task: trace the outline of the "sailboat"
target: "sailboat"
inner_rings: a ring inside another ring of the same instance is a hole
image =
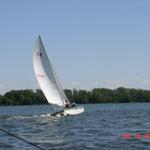
[[[36,41],[36,46],[33,53],[33,66],[36,77],[39,84],[49,104],[51,104],[55,106],[59,106],[60,109],[61,107],[61,111],[54,112],[53,114],[66,116],[69,115],[77,115],[82,113],[83,111],[84,113],[84,107],[82,106],[77,106],[75,103],[71,103],[65,94],[59,80],[53,67],[52,64],[48,58],[47,54],[40,36],[39,35]]]

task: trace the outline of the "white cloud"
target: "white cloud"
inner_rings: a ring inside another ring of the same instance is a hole
[[[139,77],[135,77],[136,80],[141,80],[143,78]]]

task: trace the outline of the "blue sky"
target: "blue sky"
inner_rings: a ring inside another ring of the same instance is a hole
[[[35,1],[27,0],[26,1],[16,0],[11,1],[7,0],[1,0],[0,3],[0,70],[0,93],[3,93],[12,89],[39,88],[33,70],[32,59],[32,55],[36,39],[39,34],[41,35],[48,54],[59,77],[64,88],[72,88],[91,89],[95,87],[117,88],[119,86],[123,86],[131,88],[139,88],[150,89],[150,8],[150,0],[127,0],[123,1],[117,0],[49,0],[39,0]]]

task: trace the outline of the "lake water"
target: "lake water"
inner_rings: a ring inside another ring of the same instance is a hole
[[[50,106],[22,106],[0,107],[0,127],[42,147],[45,149],[56,150],[117,150],[150,150],[150,137],[144,137],[145,135],[150,133],[150,103],[135,103],[133,104],[92,104],[84,105],[86,111],[82,114],[77,116],[59,117],[50,117],[49,114],[53,111]],[[0,131],[0,150],[34,150],[38,149],[32,146],[6,134]]]

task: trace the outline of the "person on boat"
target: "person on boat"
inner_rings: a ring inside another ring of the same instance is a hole
[[[71,103],[70,106],[71,108],[75,107],[76,104],[75,103]]]
[[[70,103],[68,104],[67,100],[66,102],[66,108],[70,109],[71,108],[75,107],[77,105],[74,103]]]
[[[66,99],[65,103],[66,101],[66,106],[65,107],[69,109],[70,107],[70,105]]]

